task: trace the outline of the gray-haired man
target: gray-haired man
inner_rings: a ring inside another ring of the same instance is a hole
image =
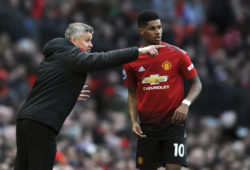
[[[85,82],[88,72],[109,68],[118,65],[124,64],[137,59],[139,55],[144,55],[148,54],[154,56],[158,54],[157,49],[163,47],[160,45],[154,46],[150,46],[143,48],[136,48],[136,47],[104,53],[89,53],[93,46],[91,42],[92,38],[93,30],[91,26],[81,23],[71,23],[65,33],[65,38],[56,38],[51,40],[46,43],[43,49],[44,59],[41,63],[38,70],[37,78],[31,91],[26,101],[20,110],[17,117],[17,155],[16,159],[15,170],[52,170],[56,152],[56,137],[60,130],[65,120],[74,106]]]

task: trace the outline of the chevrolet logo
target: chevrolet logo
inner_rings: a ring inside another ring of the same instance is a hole
[[[160,82],[166,82],[168,78],[168,76],[159,76],[159,74],[154,74],[156,75],[150,75],[150,77],[146,77],[142,80],[142,84],[150,83],[150,85],[153,85],[160,84]]]

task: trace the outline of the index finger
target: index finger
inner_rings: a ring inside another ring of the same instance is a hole
[[[88,86],[89,85],[84,85],[83,88],[87,88]]]
[[[165,45],[155,45],[153,46],[157,49],[165,47]]]

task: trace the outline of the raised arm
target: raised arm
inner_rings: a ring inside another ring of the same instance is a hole
[[[69,60],[70,68],[74,71],[79,73],[100,70],[124,64],[134,60],[138,59],[138,56],[144,55],[148,54],[152,56],[158,55],[158,49],[165,46],[159,45],[154,45],[146,47],[142,48],[138,48],[134,47],[125,49],[116,50],[105,53],[89,53],[83,52],[77,47],[76,47],[72,49],[70,57],[68,58]]]

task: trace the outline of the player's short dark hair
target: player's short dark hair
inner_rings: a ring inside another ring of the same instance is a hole
[[[140,13],[139,14],[137,18],[137,23],[139,28],[146,26],[149,21],[160,19],[159,14],[152,10],[144,10]]]

